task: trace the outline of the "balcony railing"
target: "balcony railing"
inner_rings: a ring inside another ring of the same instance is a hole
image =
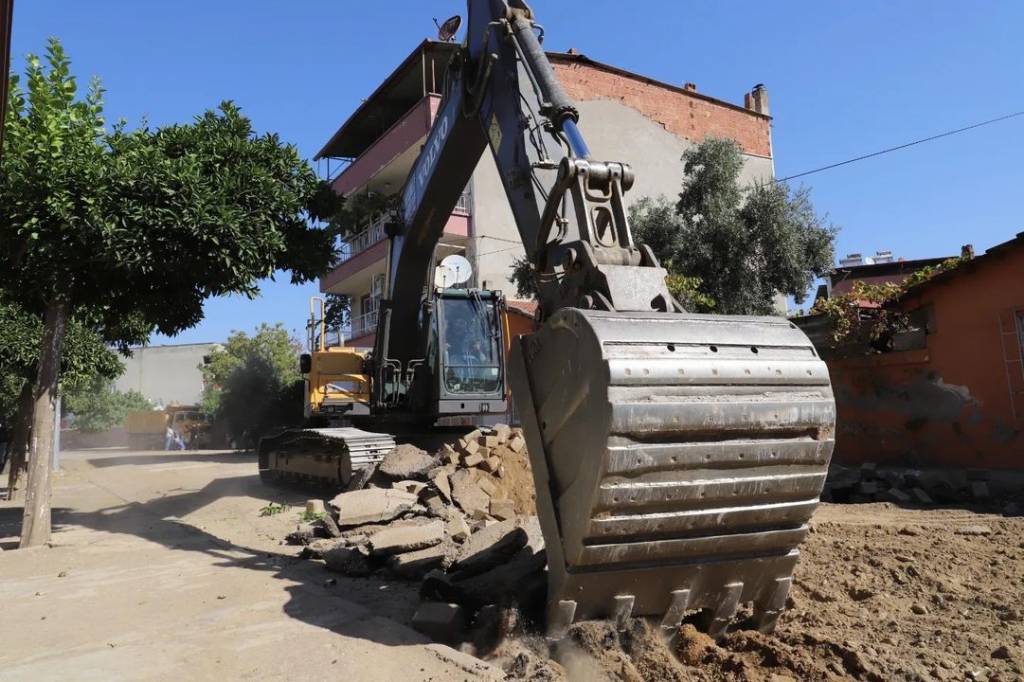
[[[381,216],[361,231],[344,239],[341,251],[341,262],[344,262],[366,250],[385,238],[385,228],[386,216]],[[468,192],[462,192],[452,211],[468,215],[470,203]]]
[[[465,214],[470,214],[469,203],[469,196],[468,192],[464,191],[459,197],[453,210]]]
[[[364,251],[383,239],[385,236],[384,224],[385,220],[382,216],[360,232],[345,238],[345,242],[342,251],[342,261],[347,260]]]
[[[368,334],[375,333],[377,326],[378,312],[374,310],[367,313],[357,316],[351,318],[349,336],[354,339]]]

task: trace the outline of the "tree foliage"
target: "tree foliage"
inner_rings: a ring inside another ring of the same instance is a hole
[[[511,267],[512,271],[508,279],[511,283],[515,284],[517,297],[524,300],[531,300],[535,299],[538,293],[537,274],[535,269],[530,261],[525,256],[517,258],[512,262]]]
[[[32,449],[21,544],[38,545],[49,538],[49,468],[54,404],[68,320],[76,318],[109,340],[134,343],[155,329],[171,336],[200,322],[205,299],[235,293],[256,296],[259,280],[286,269],[295,283],[320,276],[336,257],[336,234],[328,221],[338,209],[338,199],[294,149],[271,133],[259,134],[231,101],[199,115],[190,124],[129,129],[123,121],[108,128],[103,116],[103,92],[96,78],[82,97],[60,42],[52,39],[44,60],[28,55],[24,90],[17,78],[11,78],[4,154],[0,160],[0,254],[8,263],[3,295],[44,320],[34,392]]]
[[[659,259],[668,272],[666,283],[670,293],[688,310],[711,312],[716,308],[716,302],[712,297],[701,290],[702,278],[681,273],[674,265],[673,260],[677,243],[680,238],[680,223],[674,205],[665,198],[654,199],[643,197],[629,208],[629,217],[634,236],[639,241],[648,245]]]
[[[103,91],[95,79],[83,99],[76,99],[77,85],[59,42],[52,40],[45,65],[35,56],[28,57],[27,94],[13,78],[0,196],[0,238],[20,279],[17,295],[34,311],[60,296],[77,310],[85,305],[112,318],[136,311],[164,334],[173,334],[199,322],[205,298],[234,293],[257,295],[257,280],[285,268],[297,283],[322,275],[334,254],[332,230],[312,226],[310,219],[332,215],[336,208],[310,166],[274,134],[256,135],[250,122],[231,101],[196,117],[191,124],[129,130],[122,121],[108,130],[103,115]]]
[[[633,206],[631,213],[635,237],[649,245],[671,274],[695,279],[679,282],[682,295],[698,310],[734,314],[771,314],[774,310],[774,297],[778,293],[794,296],[798,302],[803,301],[815,278],[827,273],[832,267],[835,229],[816,214],[806,189],[792,191],[786,184],[770,182],[743,189],[739,182],[744,159],[733,141],[710,138],[683,153],[684,188],[674,207],[666,200],[644,199]]]
[[[297,361],[302,346],[279,324],[272,326],[263,323],[252,336],[240,331],[233,332],[223,347],[210,353],[207,362],[202,368],[205,386],[203,401],[204,409],[225,425],[230,436],[239,443],[249,447],[255,446],[261,436],[288,426],[299,425],[303,416],[303,384]]]
[[[17,304],[0,301],[0,399],[0,418],[10,418],[16,407],[16,399],[24,382],[32,381],[36,376],[42,332],[42,320]],[[98,333],[76,319],[72,319],[69,324],[61,364],[61,381],[63,390],[72,390],[100,378],[110,382],[123,372],[123,365],[116,352],[110,349]]]
[[[350,297],[344,294],[326,293],[325,298],[324,322],[327,328],[340,328],[348,324],[350,319],[351,307]]]
[[[900,283],[888,282],[876,285],[856,280],[848,293],[827,298],[818,298],[810,314],[822,314],[829,318],[831,330],[828,344],[831,351],[839,355],[860,355],[891,350],[895,336],[914,328],[912,316],[894,304],[916,286],[943,272],[953,269],[968,261],[969,257],[949,258],[934,266],[928,266],[915,271]]]
[[[815,278],[827,273],[832,267],[834,237],[837,230],[816,214],[807,189],[791,190],[785,184],[770,182],[745,188],[739,184],[744,158],[734,141],[710,138],[683,153],[683,189],[675,203],[665,198],[642,197],[629,207],[629,219],[635,240],[648,245],[668,272],[666,282],[670,292],[689,310],[730,314],[773,314],[776,294],[783,293],[803,302]],[[536,272],[527,259],[515,260],[509,280],[516,285],[519,297],[536,297]]]
[[[66,412],[73,413],[75,417],[74,426],[80,430],[88,432],[104,431],[124,424],[127,413],[133,410],[148,410],[154,407],[151,401],[137,391],[120,392],[111,387],[109,380],[98,377],[89,383],[77,386],[64,394],[63,406]]]

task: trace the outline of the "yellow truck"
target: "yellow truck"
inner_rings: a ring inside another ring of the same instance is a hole
[[[162,410],[135,410],[128,413],[125,421],[129,448],[137,450],[164,450],[167,426],[171,426],[182,438],[190,449],[205,447],[209,445],[210,420],[199,406],[171,405]]]

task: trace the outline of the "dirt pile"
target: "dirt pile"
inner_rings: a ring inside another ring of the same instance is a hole
[[[1024,519],[945,509],[902,509],[890,504],[821,505],[797,567],[789,604],[774,635],[749,630],[750,610],[740,612],[731,633],[717,643],[696,628],[696,614],[674,632],[663,635],[656,624],[632,621],[625,632],[617,632],[606,622],[578,622],[550,654],[570,680],[675,680],[765,682],[791,682],[809,680],[988,680],[1020,680],[1024,670]],[[494,661],[510,673],[507,656]],[[522,669],[532,662],[520,650]]]

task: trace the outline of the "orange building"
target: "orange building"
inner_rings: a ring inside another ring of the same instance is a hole
[[[828,359],[838,409],[836,460],[844,463],[873,462],[916,466],[947,465],[1024,470],[1024,232],[1016,238],[992,248],[983,255],[912,288],[895,304],[924,322],[915,342],[902,345],[903,350],[854,358]]]

